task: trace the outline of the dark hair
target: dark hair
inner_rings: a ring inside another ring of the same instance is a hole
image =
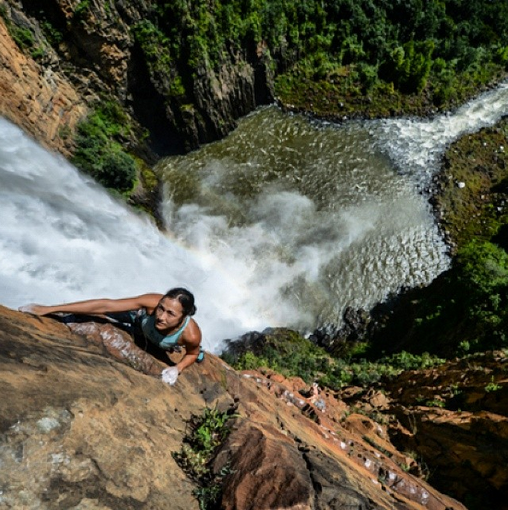
[[[196,307],[194,303],[194,297],[191,292],[184,288],[172,288],[162,297],[164,298],[177,299],[182,306],[183,312],[185,316],[193,316],[196,312]]]

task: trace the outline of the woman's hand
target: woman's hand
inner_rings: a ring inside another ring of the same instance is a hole
[[[36,304],[35,303],[31,303],[20,307],[19,306],[18,311],[25,313],[28,313],[39,316],[48,313],[45,306]]]
[[[179,374],[179,370],[176,366],[172,366],[172,367],[165,368],[161,373],[161,377],[163,381],[164,382],[170,385],[174,385],[176,382]]]

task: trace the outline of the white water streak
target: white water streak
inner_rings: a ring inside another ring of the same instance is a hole
[[[441,115],[434,119],[393,119],[381,121],[381,133],[378,133],[379,143],[390,155],[397,167],[404,173],[411,174],[419,181],[424,184],[428,184],[428,178],[436,172],[438,162],[446,147],[460,136],[478,131],[482,128],[491,126],[508,114],[508,83],[504,83],[496,89],[485,93],[477,99],[461,107],[455,113]]]

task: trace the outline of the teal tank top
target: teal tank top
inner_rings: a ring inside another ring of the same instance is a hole
[[[138,318],[139,319],[142,331],[145,337],[153,343],[163,349],[169,349],[177,345],[180,337],[187,326],[190,320],[189,316],[186,317],[181,327],[174,333],[165,336],[158,331],[155,326],[155,314],[151,315],[146,314],[146,310],[142,310]]]

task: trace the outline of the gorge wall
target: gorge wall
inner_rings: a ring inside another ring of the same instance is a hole
[[[11,37],[3,20],[0,17],[0,114],[19,126],[41,143],[47,147],[69,156],[72,148],[71,142],[72,138],[65,136],[66,131],[73,133],[79,120],[86,114],[88,109],[86,103],[77,90],[61,72],[53,71],[49,68],[45,70],[32,59],[21,51]]]
[[[41,3],[33,0],[1,0],[0,5],[0,113],[24,129],[42,143],[67,155],[72,152],[76,125],[96,103],[112,99],[123,107],[134,127],[126,136],[125,147],[149,160],[154,157],[176,152],[183,152],[224,136],[235,127],[236,120],[261,104],[273,101],[272,82],[268,55],[262,46],[243,51],[231,48],[212,64],[206,59],[189,67],[187,58],[177,59],[159,44],[162,34],[156,27],[160,14],[155,1],[111,2],[96,0],[49,0]],[[185,20],[172,19],[175,25],[185,25]]]

